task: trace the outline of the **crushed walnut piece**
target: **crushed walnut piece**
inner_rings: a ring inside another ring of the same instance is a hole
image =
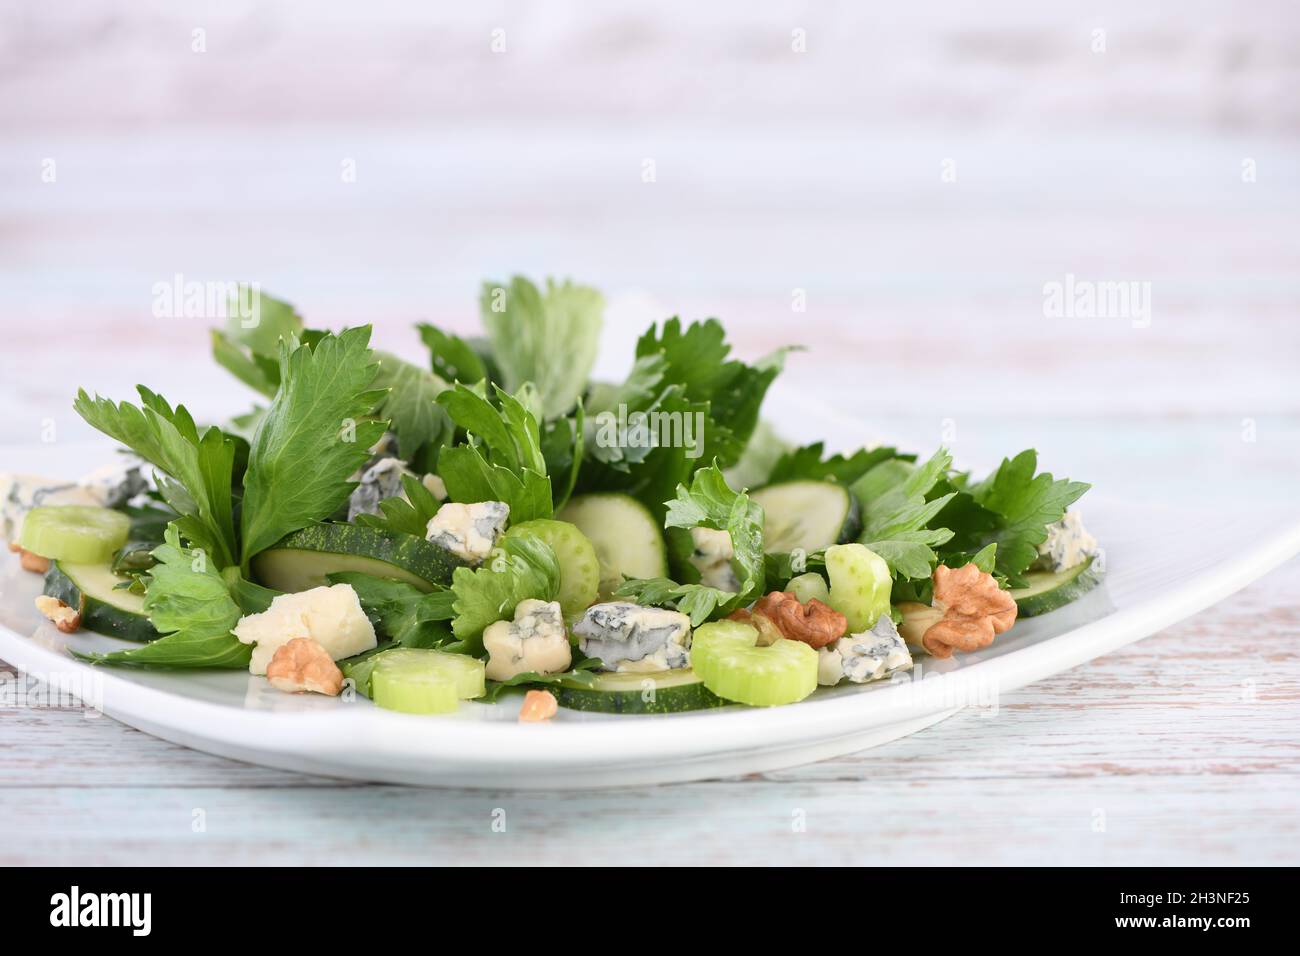
[[[529,690],[526,694],[517,719],[521,722],[544,722],[555,716],[558,710],[558,702],[551,692],[543,690]]]
[[[278,689],[290,693],[311,692],[332,696],[340,695],[343,682],[343,674],[324,647],[311,638],[295,638],[278,647],[266,669],[267,680]]]
[[[42,615],[52,622],[62,633],[72,633],[80,629],[81,619],[81,612],[55,597],[42,595],[35,598],[35,605]]]
[[[917,605],[900,605],[904,620],[903,633],[910,643],[918,643],[935,658],[949,658],[955,650],[967,652],[990,646],[997,635],[1009,630],[1016,620],[1017,606],[1009,593],[999,588],[994,578],[971,563],[957,569],[940,565],[933,574],[934,594],[931,606]]]
[[[50,569],[50,560],[27,550],[19,548],[18,550],[21,569],[34,573],[45,574]]]
[[[759,629],[761,644],[765,635],[771,637],[770,625],[780,637],[805,643],[816,649],[826,646],[845,634],[848,626],[846,617],[815,598],[802,605],[792,592],[774,591],[760,599],[751,610],[734,612],[729,618],[751,624]],[[767,645],[775,640],[766,640]]]

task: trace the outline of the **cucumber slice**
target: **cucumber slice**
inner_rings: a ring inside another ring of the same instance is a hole
[[[253,559],[252,568],[260,584],[284,593],[297,592],[328,584],[327,575],[338,572],[352,571],[408,583],[426,592],[450,583],[454,569],[465,562],[431,541],[403,533],[340,523],[321,523],[294,532]]]
[[[822,550],[834,544],[855,540],[861,529],[861,508],[855,497],[844,486],[829,482],[802,480],[771,485],[752,493],[750,497],[764,508],[765,517],[764,538],[765,550],[769,552],[791,552],[798,549],[808,553]]]
[[[694,632],[692,647],[692,665],[707,689],[722,698],[754,706],[778,706],[796,702],[809,696],[817,687],[818,653],[803,642],[780,639],[768,646],[756,646],[760,633],[752,626],[737,622],[721,621],[705,625]]]
[[[828,605],[846,616],[848,623],[848,633],[855,634],[871,630],[881,615],[889,613],[892,577],[887,564],[883,559],[863,545],[854,543],[830,547],[825,554],[825,562],[830,581]]]
[[[1020,618],[1040,615],[1059,608],[1077,599],[1100,584],[1101,573],[1093,569],[1094,557],[1060,572],[1032,571],[1025,575],[1028,583],[1025,587],[1011,590],[1010,594],[1016,601]]]
[[[145,612],[143,596],[115,587],[129,580],[113,573],[108,564],[82,564],[54,561],[46,574],[43,592],[80,611],[83,627],[94,632],[141,643],[156,640],[159,636]]]
[[[130,519],[123,513],[106,508],[89,505],[39,506],[28,512],[23,523],[19,544],[24,549],[46,558],[85,564],[107,563],[116,551],[126,543],[130,532]]]
[[[668,577],[667,551],[662,530],[650,511],[634,498],[623,494],[601,493],[574,497],[556,517],[573,524],[592,542],[600,567],[599,600],[609,600],[626,577],[643,578]]]
[[[428,649],[395,648],[376,655],[369,674],[369,691],[377,706],[406,713],[424,714],[455,712],[459,700],[482,696],[485,692],[485,665],[476,659],[463,655]]]
[[[576,617],[597,600],[600,583],[600,566],[595,549],[590,540],[571,522],[549,519],[535,519],[512,527],[505,537],[521,534],[531,534],[539,538],[552,548],[560,564],[561,574],[560,590],[557,599],[566,618]]]
[[[579,711],[633,714],[674,713],[723,706],[729,703],[707,689],[699,676],[690,667],[656,673],[602,673],[589,685],[559,683],[551,688],[561,706]]]
[[[787,584],[784,590],[794,594],[801,604],[807,604],[811,599],[816,599],[825,604],[829,604],[829,590],[826,581],[819,573],[810,572],[791,579]]]

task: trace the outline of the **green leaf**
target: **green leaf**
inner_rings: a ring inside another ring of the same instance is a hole
[[[936,529],[898,531],[888,539],[865,542],[866,547],[884,559],[895,576],[907,579],[929,578],[937,561],[936,549],[951,539],[952,531],[942,528]]]
[[[512,523],[518,524],[536,518],[550,518],[554,510],[551,482],[546,473],[546,459],[541,447],[541,432],[536,420],[516,398],[500,388],[493,387],[502,408],[497,408],[471,388],[460,384],[440,394],[439,401],[454,421],[479,442],[444,448],[440,454],[438,467],[452,501],[467,503],[496,500],[510,505]]]
[[[534,383],[542,396],[545,419],[568,413],[586,388],[587,379],[595,359],[603,321],[604,299],[595,289],[566,282],[558,284],[548,278],[544,294],[525,278],[516,275],[508,284],[485,281],[480,300],[481,319],[490,339],[506,391],[513,392],[526,382]]]
[[[164,636],[140,647],[109,653],[77,656],[92,663],[165,669],[247,668],[251,654],[251,646],[242,643],[230,632],[242,615],[225,581],[203,551],[182,549],[178,528],[174,525],[167,529],[164,543],[153,551],[156,563],[149,573],[149,581],[144,600],[144,608],[155,628]]]
[[[371,329],[367,326],[321,337],[313,349],[304,343],[292,351],[281,345],[281,386],[253,440],[244,482],[242,567],[246,569],[251,558],[291,532],[328,517],[346,501],[355,484],[348,478],[369,459],[368,449],[378,441],[385,429],[385,422],[363,420],[383,395],[369,390],[377,371],[368,344]]]
[[[355,520],[355,524],[412,535],[421,538],[426,536],[428,523],[438,511],[440,503],[423,483],[412,475],[402,475],[404,496],[395,496],[379,501],[380,514],[358,514]]]
[[[541,447],[548,475],[554,476],[552,481],[553,503],[555,510],[562,508],[572,495],[578,480],[585,453],[585,412],[583,404],[580,400],[572,417],[554,418],[542,425]]]
[[[303,331],[303,321],[289,304],[257,291],[255,300],[257,324],[247,327],[239,309],[231,307],[225,329],[212,329],[212,347],[214,359],[243,382],[268,397],[273,397],[279,384],[280,374],[278,359],[280,343],[294,344]],[[239,297],[247,297],[251,291],[242,286]],[[232,306],[241,305],[238,298],[232,299]]]
[[[627,581],[617,592],[619,596],[630,597],[642,604],[655,605],[672,604],[698,624],[751,603],[763,593],[766,577],[766,565],[763,544],[764,509],[745,494],[732,491],[716,464],[696,472],[690,487],[678,486],[676,498],[667,503],[665,527],[687,529],[699,527],[728,531],[734,550],[733,560],[740,578],[740,592],[733,594],[698,584],[679,584],[662,578],[645,581]]]
[[[418,324],[417,328],[421,338],[430,351],[433,372],[449,383],[462,382],[468,384],[474,384],[488,377],[486,365],[469,342],[457,336],[444,332],[429,324]]]
[[[357,572],[340,572],[328,575],[330,583],[347,583],[356,591],[361,605],[378,631],[402,646],[418,648],[433,648],[449,644],[454,638],[449,622],[454,615],[452,607],[454,596],[450,590],[439,590],[426,593],[407,583],[380,578]]]
[[[884,461],[897,460],[903,463],[914,461],[915,456],[902,455],[895,448],[883,446],[871,449],[862,449],[847,457],[839,454],[824,457],[824,443],[818,442],[786,452],[775,464],[765,482],[776,483],[803,480],[834,481],[846,485],[852,485],[868,472]]]
[[[681,385],[688,400],[694,403],[708,403],[709,426],[706,432],[705,460],[718,459],[725,468],[738,460],[756,427],[760,408],[769,387],[782,369],[788,349],[778,350],[753,365],[727,358],[732,347],[725,342],[725,331],[717,318],[693,323],[684,329],[679,319],[675,317],[664,322],[661,334],[654,325],[638,341],[636,352],[638,360],[661,354],[666,363],[662,381]]]
[[[1065,479],[1057,480],[1049,473],[1037,473],[1037,452],[1030,448],[1011,459],[1005,459],[994,473],[970,490],[976,502],[1000,516],[1000,527],[986,536],[986,543],[996,543],[996,569],[1013,581],[1021,575],[1037,557],[1037,547],[1047,538],[1046,526],[1061,519],[1067,509],[1089,489],[1090,485]]]
[[[951,530],[935,524],[936,518],[953,500],[957,492],[932,495],[943,482],[951,463],[951,455],[942,447],[926,462],[916,466],[897,458],[887,458],[873,466],[852,484],[851,490],[863,505],[864,529],[858,540],[884,559],[896,577],[911,579],[928,577],[939,559],[935,549],[954,537]]]
[[[504,538],[483,566],[476,569],[457,567],[453,574],[454,611],[453,632],[465,645],[469,654],[482,654],[482,632],[489,625],[500,620],[512,620],[516,606],[525,599],[554,600],[558,594],[560,581],[559,562],[551,548],[536,535],[521,533]]]
[[[184,405],[172,409],[165,399],[142,386],[138,386],[143,407],[96,397],[92,399],[81,389],[73,407],[90,425],[109,435],[161,470],[169,480],[163,481],[160,489],[168,505],[179,514],[178,523],[185,538],[205,550],[220,568],[233,562],[237,553],[231,488],[236,450],[235,441],[213,426],[199,431]]]
[[[225,332],[230,340],[249,349],[253,354],[273,358],[278,356],[281,343],[291,344],[295,338],[301,336],[304,326],[301,318],[290,304],[257,290],[255,290],[257,323],[248,327],[236,308],[229,310],[231,315],[226,324]],[[239,295],[247,296],[250,292],[245,286]]]
[[[430,444],[441,445],[450,443],[454,429],[446,410],[437,403],[438,396],[446,390],[447,382],[431,372],[406,362],[387,352],[378,351],[373,354],[380,364],[372,386],[377,389],[387,389],[388,393],[375,410],[376,416],[390,420],[390,428],[396,433],[400,457],[412,461],[420,449]]]

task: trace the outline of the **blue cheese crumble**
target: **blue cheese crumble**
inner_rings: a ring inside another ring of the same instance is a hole
[[[1035,564],[1057,573],[1071,568],[1098,554],[1099,550],[1097,539],[1085,529],[1079,511],[1071,510],[1066,513],[1061,520],[1047,526],[1047,537],[1038,548],[1039,557]]]
[[[864,683],[886,677],[896,672],[912,668],[913,662],[905,642],[888,614],[883,614],[870,631],[846,635],[818,650],[818,683],[824,686],[832,686],[846,679],[854,683]]]
[[[630,602],[614,602],[593,605],[573,628],[583,654],[601,659],[603,670],[622,672],[655,672],[689,666],[689,653],[691,634],[690,617],[679,612],[660,608],[644,607]]]
[[[563,672],[569,669],[572,657],[560,604],[528,598],[517,605],[513,621],[498,621],[488,626],[483,632],[483,644],[490,657],[485,668],[487,678],[498,681],[506,680],[522,673],[550,674]]]
[[[734,549],[729,533],[725,531],[698,527],[691,530],[694,548],[690,560],[700,573],[701,577],[700,583],[728,593],[737,593],[740,589],[740,583],[733,567]]]
[[[428,523],[426,538],[472,565],[482,564],[495,546],[497,540],[504,531],[509,518],[509,506],[500,500],[468,504],[446,502]]]
[[[359,484],[353,491],[349,499],[348,521],[353,522],[358,515],[365,514],[377,515],[381,513],[379,502],[392,497],[405,497],[402,482],[404,476],[413,474],[401,459],[394,457],[382,457],[362,473]]]

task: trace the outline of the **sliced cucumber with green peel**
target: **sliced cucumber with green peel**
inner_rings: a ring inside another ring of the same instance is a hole
[[[458,557],[430,541],[403,533],[340,523],[321,523],[295,532],[253,558],[252,569],[259,582],[285,594],[327,585],[327,575],[338,572],[351,571],[408,583],[424,591],[433,591],[437,585],[450,585],[454,568],[465,564]]]
[[[573,524],[592,542],[600,566],[599,599],[610,599],[626,577],[639,578],[668,577],[667,552],[662,529],[648,509],[631,496],[612,493],[598,493],[574,497],[555,517]]]
[[[1032,571],[1024,575],[1028,583],[1025,587],[1010,590],[1010,594],[1016,601],[1020,618],[1040,615],[1062,607],[1076,600],[1097,586],[1102,576],[1100,572],[1093,569],[1095,558],[1090,557],[1085,561],[1059,572],[1043,571]]]
[[[758,646],[759,631],[750,625],[731,621],[720,621],[705,625],[695,631],[692,642],[692,668],[701,678],[706,688],[724,699],[755,706],[778,706],[797,702],[809,696],[817,687],[818,653],[803,642],[779,639],[769,646]]]
[[[771,485],[751,493],[750,497],[763,507],[765,515],[764,542],[765,551],[786,553],[801,550],[806,553],[819,551],[836,544],[854,540],[861,531],[861,511],[859,503],[846,487],[830,482],[803,480]]]
[[[785,591],[794,594],[801,604],[806,604],[811,600],[816,599],[825,604],[829,604],[829,589],[826,581],[819,573],[809,572],[791,579],[785,587]]]
[[[577,617],[598,599],[601,574],[600,566],[594,546],[578,527],[570,522],[551,519],[536,519],[511,527],[505,537],[530,534],[539,538],[552,548],[559,562],[561,571],[560,589],[557,597],[566,618]]]
[[[562,683],[551,687],[560,706],[579,711],[632,714],[673,713],[724,706],[729,703],[707,689],[699,676],[690,667],[655,673],[601,673],[590,684]]]
[[[825,562],[830,582],[828,605],[846,616],[848,623],[848,633],[857,634],[870,630],[882,615],[889,613],[892,577],[887,564],[882,558],[863,545],[857,543],[833,546],[825,551]]]
[[[44,593],[81,612],[81,627],[94,632],[126,640],[144,643],[157,639],[159,635],[145,613],[143,597],[117,585],[127,583],[129,579],[114,574],[108,564],[80,564],[54,560],[45,576]]]
[[[49,559],[85,564],[107,563],[116,551],[126,544],[130,531],[130,519],[122,512],[91,505],[52,505],[33,508],[24,518],[19,544],[25,550]]]

